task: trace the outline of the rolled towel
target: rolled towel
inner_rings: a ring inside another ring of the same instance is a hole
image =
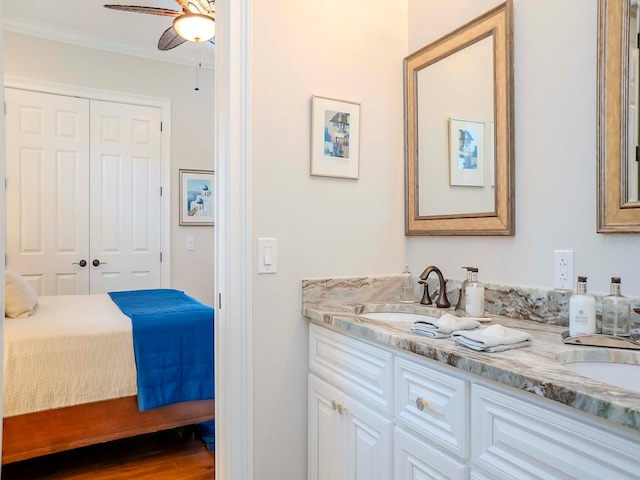
[[[455,331],[479,328],[480,323],[476,321],[457,317],[449,313],[445,313],[440,318],[431,320],[427,316],[424,321],[416,321],[412,327],[410,332],[417,334],[427,336],[433,338],[447,338]]]
[[[477,351],[492,352],[499,352],[507,350],[529,346],[533,340],[532,336],[528,333],[514,329],[508,328],[498,324],[486,328],[473,331],[456,331],[452,333],[452,337],[455,343]]]

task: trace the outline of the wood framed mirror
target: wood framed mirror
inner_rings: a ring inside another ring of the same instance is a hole
[[[514,194],[513,45],[512,1],[508,0],[485,14],[406,57],[404,63],[405,139],[405,235],[515,235]]]
[[[598,193],[597,198],[597,233],[640,233],[640,185],[639,112],[638,104],[640,67],[638,57],[638,2],[634,0],[598,0],[598,43],[597,162]]]

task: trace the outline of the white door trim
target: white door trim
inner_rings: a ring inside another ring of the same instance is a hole
[[[0,150],[0,183],[5,186],[5,148],[6,144],[5,139],[5,115],[0,115],[0,143],[3,147]],[[6,220],[5,207],[0,208],[0,252],[4,259],[5,251],[5,226]],[[2,78],[3,72],[3,35],[0,35],[0,78]],[[4,357],[4,335],[3,322],[0,326],[0,356]],[[5,293],[3,288],[0,292],[0,310],[4,311]],[[0,365],[0,398],[2,398],[3,384],[3,367]],[[6,205],[5,200],[5,188],[0,188],[0,205]],[[0,265],[0,276],[3,280],[5,276],[5,262],[1,260]],[[4,106],[4,87],[0,85],[0,102]],[[0,422],[0,453],[2,450],[2,436],[3,422]],[[2,9],[2,0],[0,0],[0,25],[3,20]],[[0,418],[3,418],[2,411],[2,403],[0,400]],[[1,464],[0,466],[0,478],[1,476]]]
[[[252,298],[251,156],[251,83],[250,66],[251,0],[218,0],[216,10],[217,30],[215,68],[215,133],[216,179],[215,280],[218,295],[215,326],[216,437],[216,476],[218,480],[253,480],[253,457]]]
[[[162,253],[161,274],[161,288],[170,288],[170,231],[171,225],[170,217],[171,151],[171,130],[170,126],[171,110],[171,100],[164,98],[147,96],[60,84],[11,76],[4,76],[4,87],[35,91],[45,93],[77,97],[119,103],[156,107],[161,110],[161,120],[163,125],[161,163],[161,183],[162,187],[161,210],[161,249]]]

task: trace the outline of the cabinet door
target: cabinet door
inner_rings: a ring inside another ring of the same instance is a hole
[[[376,412],[370,407],[345,395],[343,404],[345,409],[343,413],[347,423],[346,442],[346,451],[347,457],[346,462],[347,476],[348,480],[387,480],[391,478],[392,472],[392,458],[393,432],[394,424],[392,420]]]
[[[422,440],[400,428],[396,428],[394,442],[394,480],[422,480],[433,479],[463,480],[467,478],[467,466]]]
[[[314,375],[309,374],[308,399],[308,480],[346,480],[344,474],[344,443],[345,427],[344,416],[338,413],[336,405],[342,403],[342,393],[338,390]]]

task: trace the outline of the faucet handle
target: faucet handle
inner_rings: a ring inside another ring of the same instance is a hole
[[[436,306],[439,308],[448,308],[451,306],[446,294],[446,280],[444,280],[440,286],[439,290],[439,294],[438,298],[436,302]]]
[[[420,301],[420,304],[427,305],[431,305],[433,302],[429,294],[428,289],[428,285],[427,281],[423,280],[419,280],[418,283],[424,285],[424,292],[422,297]]]

